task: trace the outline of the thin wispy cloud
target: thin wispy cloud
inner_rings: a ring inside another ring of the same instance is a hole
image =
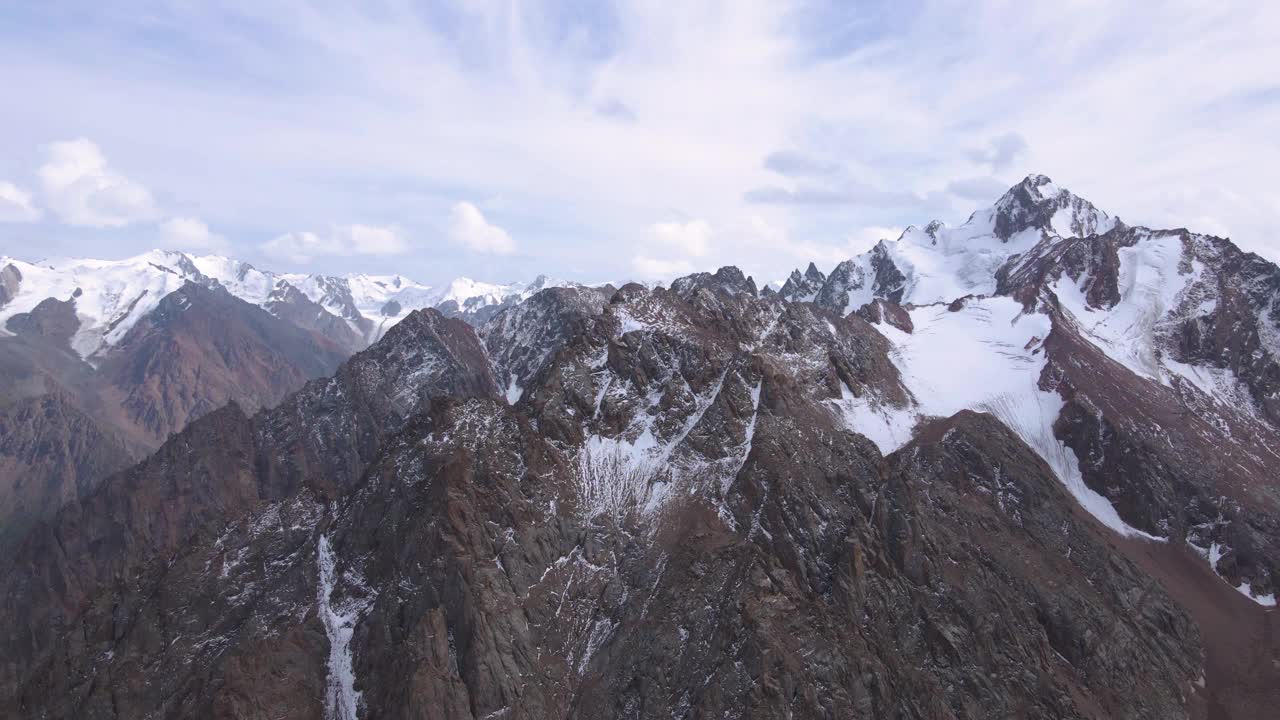
[[[100,3],[73,15],[38,3],[14,13],[0,30],[0,73],[10,100],[0,123],[7,141],[0,178],[30,192],[30,207],[47,209],[36,223],[0,224],[0,242],[9,253],[42,227],[63,254],[102,252],[93,232],[109,233],[119,254],[139,250],[157,234],[126,231],[172,217],[200,217],[246,259],[281,262],[303,257],[316,270],[385,269],[388,253],[354,253],[327,232],[300,233],[299,228],[394,225],[413,252],[395,254],[396,269],[432,282],[464,272],[508,279],[539,271],[571,277],[625,276],[636,271],[636,258],[705,269],[733,261],[750,273],[771,274],[806,247],[818,258],[844,253],[861,228],[958,221],[1028,172],[1042,172],[1132,223],[1213,227],[1248,247],[1271,253],[1280,216],[1280,152],[1273,139],[1280,115],[1274,93],[1280,46],[1266,30],[1280,26],[1280,10],[1274,4],[1173,2],[1152,7],[1088,0],[1043,4],[764,2],[652,4],[641,0],[566,6],[561,3],[313,3],[287,0],[277,3],[157,3],[143,14]],[[703,256],[676,256],[656,246],[651,227],[675,217],[703,219],[713,231]],[[749,227],[753,217],[783,231],[786,244],[719,242],[719,232]],[[86,141],[74,158],[48,156],[52,144],[80,138]],[[457,214],[458,198],[471,198],[483,224]],[[41,167],[62,168],[47,181]]]

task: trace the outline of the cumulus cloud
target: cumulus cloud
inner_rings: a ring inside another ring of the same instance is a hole
[[[84,138],[52,143],[47,147],[47,161],[37,171],[49,207],[66,223],[77,226],[100,227],[120,227],[156,218],[157,210],[152,195],[145,187],[121,175],[110,168],[104,155],[97,145]]]
[[[195,217],[173,217],[160,225],[161,235],[167,246],[180,250],[224,253],[229,249],[225,238],[212,232],[206,223]]]
[[[41,218],[42,212],[34,205],[30,194],[12,183],[6,182],[0,182],[0,222],[33,222]]]
[[[487,254],[506,255],[515,252],[516,244],[509,234],[502,228],[489,222],[475,205],[468,202],[458,202],[453,207],[450,214],[448,233],[452,241],[474,252]]]
[[[354,224],[339,230],[337,234],[341,243],[350,249],[350,254],[383,256],[403,254],[409,250],[407,239],[395,228],[391,227]]]
[[[710,223],[702,219],[693,219],[685,221],[671,221],[654,223],[649,226],[637,254],[632,257],[631,268],[639,278],[647,280],[665,280],[693,272],[695,268],[708,264],[707,256],[712,252],[714,231]]]
[[[308,231],[287,233],[273,238],[260,246],[261,251],[270,256],[301,264],[323,256],[384,256],[402,254],[409,250],[408,242],[398,229],[393,227],[353,224],[334,228],[328,234],[322,235]]]
[[[690,274],[694,271],[694,267],[689,261],[681,259],[667,259],[655,258],[644,255],[637,255],[632,258],[632,269],[640,279],[649,280],[665,280],[682,275]]]
[[[707,255],[711,247],[712,227],[706,220],[695,219],[687,222],[666,222],[656,223],[650,226],[650,236],[662,246],[693,257],[703,257]]]
[[[1028,145],[1025,139],[1019,134],[1015,132],[1008,132],[992,138],[988,143],[987,147],[969,151],[968,156],[976,163],[990,165],[994,171],[998,172],[1011,166],[1016,159],[1028,151]]]
[[[301,264],[309,262],[316,257],[326,255],[337,254],[335,244],[328,238],[323,238],[314,232],[292,232],[280,235],[262,244],[260,248],[262,252],[270,256]]]

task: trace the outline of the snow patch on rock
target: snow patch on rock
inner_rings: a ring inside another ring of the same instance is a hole
[[[372,605],[372,597],[347,597],[343,602],[335,604],[333,597],[337,580],[336,565],[327,536],[321,534],[317,548],[317,563],[319,571],[318,614],[323,624],[330,645],[325,703],[325,716],[327,720],[357,720],[361,693],[355,689],[355,677],[351,644],[355,626]]]

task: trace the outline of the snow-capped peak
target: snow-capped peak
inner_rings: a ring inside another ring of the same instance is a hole
[[[845,313],[878,297],[906,304],[926,304],[951,301],[969,294],[988,295],[995,292],[997,271],[1013,257],[1025,253],[1043,241],[1054,242],[1059,239],[1108,232],[1120,222],[1082,198],[1053,183],[1047,176],[1034,174],[1010,188],[993,206],[974,213],[962,226],[952,228],[936,220],[922,227],[909,226],[896,241],[882,240],[866,253],[839,264],[817,289],[809,287],[809,274],[794,273],[780,294],[789,299],[811,300]]]
[[[1033,174],[1008,190],[995,204],[988,213],[994,234],[1004,240],[1028,228],[1036,228],[1064,237],[1074,237],[1105,233],[1115,227],[1119,221],[1086,200],[1057,185],[1045,175]]]
[[[443,292],[436,297],[436,304],[452,301],[463,307],[470,301],[480,300],[486,303],[501,303],[504,298],[513,292],[511,286],[481,282],[465,276],[456,278],[443,288]]]

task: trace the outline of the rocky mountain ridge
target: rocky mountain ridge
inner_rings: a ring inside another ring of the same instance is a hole
[[[823,274],[813,266],[773,294],[733,267],[679,279],[668,286],[542,290],[474,327],[431,308],[410,312],[380,340],[277,405],[249,416],[235,404],[203,416],[141,464],[115,475],[32,531],[0,565],[0,602],[11,621],[0,636],[0,715],[15,717],[877,717],[1001,717],[1266,718],[1280,699],[1280,653],[1273,606],[1280,563],[1280,429],[1271,410],[1278,269],[1216,237],[1127,227],[1037,175],[954,231],[932,224]]]

